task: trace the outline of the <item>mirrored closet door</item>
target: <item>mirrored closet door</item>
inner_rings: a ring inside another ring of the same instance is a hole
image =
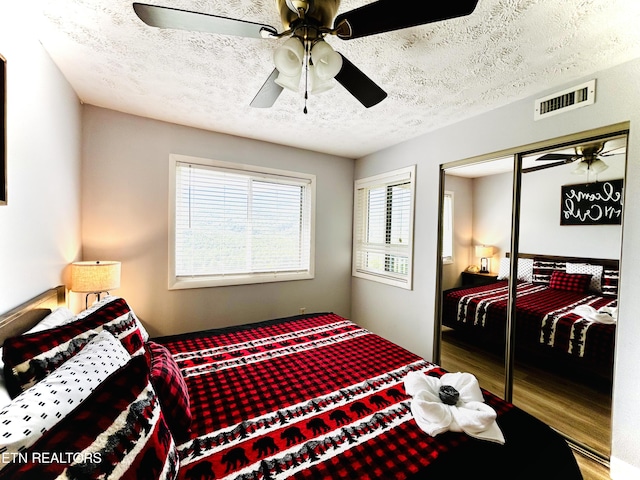
[[[496,155],[491,161],[483,158],[443,166],[441,181],[442,204],[441,239],[443,258],[440,274],[440,291],[437,334],[442,342],[434,349],[434,358],[448,371],[468,371],[477,376],[481,386],[499,394],[563,433],[576,448],[604,463],[609,458],[611,437],[610,424],[613,364],[617,318],[617,289],[621,243],[626,146],[626,130],[614,129],[548,142],[524,151]],[[446,196],[453,196],[452,215],[448,211]],[[447,251],[448,238],[453,238],[453,248]]]
[[[469,287],[493,284],[499,280],[504,294],[508,294],[508,283],[499,276],[497,259],[500,252],[508,251],[511,237],[511,205],[513,170],[513,156],[507,156],[444,169],[442,178],[444,187],[442,207],[443,225],[442,243],[443,247],[441,283],[442,298],[441,346],[444,367],[451,371],[469,371],[469,363],[474,365],[474,372],[482,387],[494,392],[503,392],[505,388],[505,346],[506,332],[504,322],[487,323],[482,311],[455,294]]]

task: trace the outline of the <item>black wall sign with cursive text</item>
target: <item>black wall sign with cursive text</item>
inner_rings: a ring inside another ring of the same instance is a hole
[[[561,187],[562,193],[561,218],[560,225],[612,225],[621,224],[622,216],[623,179],[572,185],[565,185]]]

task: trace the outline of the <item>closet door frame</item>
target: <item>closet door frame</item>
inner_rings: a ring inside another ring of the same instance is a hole
[[[513,156],[512,207],[510,254],[512,258],[517,258],[519,251],[520,223],[520,206],[522,175],[522,165],[523,157],[551,149],[560,149],[572,146],[576,144],[600,140],[618,135],[628,135],[630,124],[625,122],[531,144],[511,149],[452,162],[440,165],[438,216],[438,225],[435,311],[434,326],[433,361],[437,364],[441,364],[442,320],[442,282],[443,274],[442,251],[443,202],[446,170],[457,167],[487,162],[497,158]],[[513,398],[514,362],[515,340],[516,294],[517,282],[509,281],[508,306],[506,324],[506,337],[504,357],[505,366],[504,373],[504,399],[511,403]],[[517,262],[510,262],[510,278],[517,278]]]

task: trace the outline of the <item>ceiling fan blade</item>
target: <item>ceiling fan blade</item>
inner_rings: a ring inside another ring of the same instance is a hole
[[[561,161],[564,163],[568,163],[577,159],[582,156],[578,155],[572,154],[550,153],[542,156],[536,159],[538,161]]]
[[[566,165],[566,161],[558,161],[556,162],[544,165],[539,165],[522,169],[522,173],[527,173],[541,170],[558,166],[562,165]]]
[[[478,0],[453,0],[436,2],[423,0],[405,0],[400,4],[395,0],[380,0],[344,13],[337,16],[333,24],[339,37],[345,39],[357,38],[449,19],[468,15],[472,13],[476,7]]]
[[[271,108],[283,90],[283,88],[274,81],[278,77],[279,73],[278,69],[274,69],[254,98],[250,104],[251,107],[258,108]]]
[[[148,25],[153,27],[212,33],[257,38],[267,38],[273,35],[277,35],[277,30],[273,27],[267,25],[208,14],[140,3],[133,3],[133,8],[140,19]]]
[[[618,150],[626,148],[626,147],[627,146],[624,145],[617,147],[597,155],[599,157],[607,157],[612,156],[625,154],[626,152],[611,153],[617,150]]]
[[[387,97],[387,93],[383,90],[374,82],[344,56],[340,54],[343,60],[342,68],[334,78],[359,101],[367,108],[369,108],[379,103]]]

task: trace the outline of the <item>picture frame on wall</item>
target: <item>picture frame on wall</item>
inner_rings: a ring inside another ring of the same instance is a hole
[[[622,207],[624,179],[612,180],[561,186],[561,225],[622,225]]]
[[[0,205],[7,205],[7,149],[6,118],[7,120],[6,109],[7,98],[6,89],[6,59],[0,53],[0,108],[2,109],[0,112]]]

